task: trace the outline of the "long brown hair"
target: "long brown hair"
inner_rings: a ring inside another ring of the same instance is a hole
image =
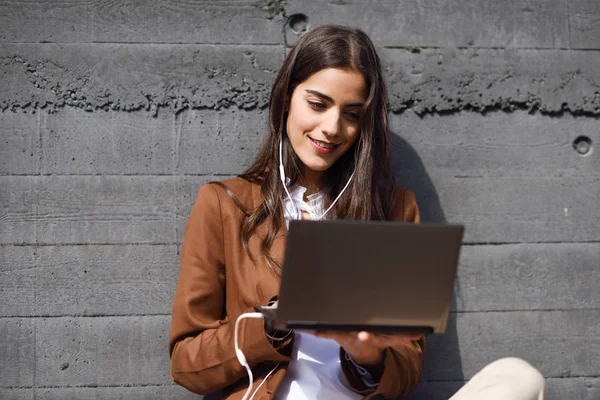
[[[250,258],[255,260],[248,246],[250,238],[262,223],[271,222],[267,235],[261,239],[261,251],[270,270],[278,276],[281,265],[269,251],[278,232],[284,223],[283,200],[285,194],[279,174],[279,142],[283,140],[283,161],[286,176],[294,183],[302,177],[303,165],[293,150],[285,132],[288,106],[294,89],[313,74],[325,68],[351,68],[363,74],[366,82],[368,94],[361,113],[359,136],[350,149],[325,172],[322,182],[326,198],[326,204],[330,204],[339,193],[357,167],[351,183],[329,214],[327,218],[365,220],[391,220],[394,203],[394,178],[392,173],[388,124],[387,94],[381,68],[381,62],[372,42],[362,30],[339,26],[322,26],[311,30],[302,36],[286,58],[275,80],[271,93],[269,105],[269,123],[267,136],[254,162],[240,177],[261,185],[264,201],[256,210],[246,210],[229,190],[228,192],[245,214],[241,227],[241,240]]]

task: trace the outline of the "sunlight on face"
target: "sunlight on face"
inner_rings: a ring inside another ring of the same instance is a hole
[[[352,145],[359,135],[360,117],[362,106],[366,99],[367,92],[365,79],[362,74],[353,69],[347,69],[328,68],[316,72],[296,87],[292,94],[286,128],[289,139],[294,150],[304,165],[304,179],[315,183],[319,181],[322,173],[333,165]]]

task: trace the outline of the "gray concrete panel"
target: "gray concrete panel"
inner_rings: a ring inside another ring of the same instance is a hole
[[[145,387],[93,387],[59,388],[19,389],[0,389],[0,398],[8,400],[24,400],[33,399],[34,390],[37,399],[54,400],[92,400],[115,399],[165,400],[194,399],[198,400],[202,398],[178,386],[147,386]],[[548,378],[546,382],[546,399],[596,400],[600,395],[600,378]],[[448,400],[465,382],[451,381],[449,382],[424,382],[407,398],[411,400]]]
[[[15,387],[32,386],[34,383],[35,374],[34,370],[36,357],[34,325],[33,320],[29,319],[15,318],[0,318],[0,387]],[[23,394],[17,393],[20,399],[25,397],[20,397]]]
[[[35,303],[36,293],[36,246],[6,246],[2,245],[0,249],[0,317],[7,316],[19,316],[36,315]]]
[[[4,182],[4,211],[8,217],[4,218],[1,238],[4,243],[74,243],[173,243],[175,236],[176,181],[173,177],[95,176],[49,176],[45,177],[0,177],[0,183]],[[440,210],[432,210],[431,194],[420,190],[426,177],[410,175],[397,177],[399,185],[415,191],[425,222],[444,220],[467,224],[466,241],[470,243],[502,243],[560,241],[571,242],[599,241],[600,235],[596,225],[596,200],[600,194],[600,177],[507,177],[497,178],[475,177],[462,178],[439,174],[428,177],[439,200]],[[178,214],[187,220],[190,211],[178,202]],[[197,192],[196,183],[184,193]]]
[[[0,75],[0,110],[45,107],[52,112],[69,105],[87,110],[120,110],[124,111],[145,110],[155,114],[158,108],[165,107],[173,111],[179,111],[187,107],[198,108],[216,108],[235,106],[243,109],[262,108],[267,105],[272,83],[283,60],[284,49],[272,46],[158,45],[133,44],[129,45],[109,44],[6,44],[0,46],[0,65],[4,73]]]
[[[577,377],[594,376],[599,367],[597,358],[588,356],[600,352],[600,326],[588,322],[599,320],[599,310],[574,310],[570,311],[552,311],[461,313],[451,318],[446,336],[429,336],[425,366],[427,380],[459,380],[468,379],[485,365],[499,358],[510,356],[521,357],[540,369],[546,377]],[[169,316],[150,317],[113,317],[36,319],[37,339],[36,385],[93,385],[104,386],[123,385],[166,384],[170,381],[168,356],[166,345],[170,320]],[[460,354],[448,351],[453,346],[460,349]]]
[[[36,174],[40,173],[40,163],[41,131],[40,127],[45,123],[46,115],[42,113],[35,113],[38,115],[31,115],[20,113],[4,113],[0,112],[0,175],[17,174]]]
[[[587,378],[554,378],[546,379],[546,386],[548,395],[548,399],[562,399],[585,400],[591,400],[600,398],[600,378],[596,377],[591,377]]]
[[[600,250],[600,243],[583,244],[579,243],[548,243],[489,246],[463,246],[457,280],[454,293],[455,301],[454,309],[461,311],[525,310],[580,309],[600,309],[600,292],[597,287],[600,280],[599,260]]]
[[[13,177],[0,177],[0,198],[3,211],[7,216],[1,221],[0,242],[9,244],[34,243],[52,244],[63,243],[79,244],[130,243],[173,243],[175,239],[175,197],[176,181],[174,177],[162,176],[67,176]]]
[[[559,177],[456,177],[449,175],[414,176],[409,171],[408,176],[398,176],[397,181],[399,186],[411,189],[415,192],[424,222],[437,222],[444,221],[466,224],[465,239],[467,243],[568,242],[584,242],[600,240],[597,200],[600,196],[600,177],[571,176]],[[423,187],[430,187],[433,191],[423,191]]]
[[[35,398],[49,400],[94,400],[115,399],[164,400],[194,399],[198,400],[202,398],[178,386],[147,386],[145,387],[93,387],[59,388],[19,389],[0,389],[0,398],[8,400],[25,400],[32,399],[35,390]],[[546,382],[546,399],[596,400],[600,395],[600,378],[548,378]],[[449,382],[424,382],[407,398],[411,400],[448,400],[465,382],[451,381]]]
[[[416,53],[403,49],[381,49],[380,53],[386,70],[391,109],[396,112],[410,107],[420,114],[431,112],[447,113],[468,109],[479,111],[500,110],[510,111],[515,109],[538,110],[544,113],[559,114],[563,112],[600,114],[600,97],[596,94],[600,87],[600,71],[596,66],[600,64],[600,52],[544,50],[522,50],[514,49],[500,50],[443,48],[439,49],[425,49]]]
[[[283,59],[283,50],[266,46],[98,45],[2,45],[0,61],[6,73],[0,76],[0,108],[13,110],[43,107],[54,110],[69,106],[91,110],[147,110],[154,114],[162,106],[176,111],[186,108],[221,108],[231,106],[246,109],[266,107],[272,82]],[[480,111],[526,109],[552,114],[564,112],[600,115],[600,98],[596,94],[600,87],[600,72],[594,66],[600,64],[600,53],[575,51],[462,49],[424,49],[417,53],[402,49],[380,49],[389,86],[391,110],[398,112],[410,107],[420,114],[431,112],[451,112],[469,109]]]
[[[160,113],[154,117],[147,113],[95,113],[73,108],[65,108],[59,113],[49,114],[42,110],[33,115],[9,112],[0,113],[0,126],[6,145],[0,148],[1,154],[2,172],[14,174],[127,174],[168,174],[176,172],[189,174],[210,173],[215,174],[240,173],[249,165],[266,133],[267,113],[261,110],[246,111],[235,108],[220,110],[188,110],[177,113]],[[42,150],[40,168],[40,145]]]
[[[148,384],[159,385],[172,384],[169,371],[170,367],[167,345],[169,329],[171,319],[170,315],[160,316],[129,317],[59,318],[36,319],[37,336],[36,341],[36,386],[88,386],[92,385],[105,386],[125,385],[140,386]]]
[[[135,315],[170,314],[172,301],[179,272],[179,258],[176,245],[108,246],[92,246],[43,246],[35,249],[35,261],[25,266],[26,262],[32,258],[33,247],[27,246],[5,247],[13,261],[12,270],[2,271],[11,266],[0,258],[0,277],[7,277],[0,281],[0,301],[3,305],[0,316],[24,316],[28,315],[45,316],[84,315]],[[16,292],[21,295],[11,297]]]
[[[328,0],[309,1],[295,0],[288,0],[284,7],[288,17],[299,14],[306,16],[308,24],[312,27],[331,23],[361,27],[378,46],[453,47],[468,47],[564,48],[568,46],[568,26],[566,0],[549,0],[545,1],[533,0],[521,1],[513,0],[497,2],[482,0],[438,0],[368,1],[354,0],[341,2]],[[300,32],[305,25],[298,22],[288,27],[286,36],[287,44],[294,44],[299,36],[293,31]]]
[[[43,147],[42,173],[66,174],[165,174],[177,169],[180,173],[197,174],[233,174],[242,172],[253,159],[266,133],[266,112],[231,109],[218,111],[208,110],[185,111],[174,116],[161,113],[155,119],[144,113],[92,113],[69,108],[51,116],[40,110],[35,116],[16,113],[0,113],[0,118],[13,121],[5,125],[9,131],[14,127],[21,131],[16,135],[7,134],[5,157],[0,158],[10,173],[17,174],[39,173],[39,161],[31,156],[32,146],[28,141],[38,134],[40,118]],[[397,170],[408,170],[421,164],[430,173],[440,171],[453,173],[458,176],[473,175],[499,176],[563,174],[597,174],[600,169],[599,158],[594,148],[600,141],[600,120],[592,118],[574,118],[568,114],[558,118],[518,111],[510,114],[498,112],[484,114],[465,112],[444,116],[434,115],[419,116],[411,112],[391,115],[391,130],[398,136],[393,151]],[[592,150],[581,155],[573,145],[578,137],[588,137],[592,143]]]
[[[569,13],[570,39],[570,47],[574,49],[600,49],[600,2],[592,0],[571,0],[568,5]]]
[[[424,371],[426,379],[440,381],[469,379],[483,367],[496,359],[510,356],[523,358],[539,369],[545,377],[559,378],[595,376],[600,368],[600,359],[590,355],[600,353],[600,325],[591,321],[598,321],[600,317],[600,309],[590,310],[507,312],[470,313],[453,314],[449,319],[448,329],[445,335],[432,335],[428,337]]]
[[[80,109],[66,108],[61,112],[45,117],[45,123],[42,127],[43,142],[42,153],[42,172],[49,174],[166,174],[173,172],[173,116],[163,112],[157,117],[153,117],[147,113],[91,113]],[[1,113],[0,115],[10,115],[10,113]]]
[[[163,176],[83,176],[79,177],[59,176],[43,177],[40,183],[40,196],[39,215],[37,219],[39,243],[63,243],[169,243],[174,241],[175,230],[174,226],[175,220],[175,181],[173,177]]]
[[[600,195],[600,177],[573,176],[569,177],[459,177],[443,174],[429,176],[415,175],[410,171],[397,175],[397,184],[415,191],[423,222],[450,222],[466,224],[465,243],[565,242],[600,241],[600,232],[597,228],[597,213],[596,200]],[[215,179],[220,180],[227,177],[183,177],[179,188],[177,235],[178,244],[182,240],[186,222],[196,197],[197,191],[202,184]]]
[[[31,388],[27,389],[21,388],[0,388],[0,399],[7,400],[35,400],[34,394],[34,390]]]
[[[166,386],[125,387],[88,387],[66,388],[55,388],[35,389],[36,398],[47,400],[103,400],[107,399],[114,400],[199,400],[204,397],[188,391],[184,388],[176,385],[170,385]]]
[[[39,178],[31,177],[0,176],[0,243],[36,243],[37,235],[35,217],[38,213],[39,193],[38,194]]]
[[[575,118],[567,114],[559,118],[516,111],[511,113],[494,112],[484,115],[471,112],[461,112],[449,115],[427,115],[420,117],[412,112],[390,115],[390,125],[393,132],[392,149],[395,170],[418,173],[424,170],[430,174],[443,173],[455,176],[484,176],[488,177],[515,176],[537,176],[600,175],[600,154],[595,147],[600,143],[600,119],[579,117]],[[576,144],[579,137],[591,139],[591,148],[588,152],[578,151]]]
[[[4,42],[114,42],[125,43],[129,42],[172,43],[230,43],[277,44],[283,42],[282,31],[283,20],[278,2],[255,0],[214,1],[202,0],[198,1],[170,0],[165,2],[160,0],[108,1],[82,2],[77,1],[44,0],[25,2],[0,2],[0,39]]]
[[[235,109],[219,110],[197,110],[185,111],[177,115],[174,128],[176,146],[177,168],[178,173],[193,174],[240,174],[248,167],[255,157],[267,131],[267,112],[260,110],[249,112],[240,111]]]
[[[0,316],[53,316],[72,315],[85,316],[169,314],[179,271],[179,257],[176,246],[91,246],[3,246],[0,261]],[[600,244],[558,244],[558,243],[488,246],[463,246],[452,309],[464,312],[516,310],[581,309],[600,308],[600,295],[597,290],[600,274],[597,267]]]

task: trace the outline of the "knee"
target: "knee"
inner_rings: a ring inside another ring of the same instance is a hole
[[[522,376],[529,378],[533,380],[543,380],[543,377],[539,371],[526,361],[520,358],[514,357],[506,357],[497,360],[488,365],[486,368],[494,369],[495,371],[500,372],[507,374],[512,374]]]
[[[545,384],[543,375],[533,366],[524,360],[516,357],[506,357],[495,361],[487,366],[490,370],[494,375],[501,376],[505,379],[511,381],[514,387],[532,394],[543,393]]]

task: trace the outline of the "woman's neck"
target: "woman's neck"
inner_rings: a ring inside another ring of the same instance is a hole
[[[312,194],[319,192],[321,189],[321,183],[323,172],[319,171],[310,170],[309,168],[305,168],[304,174],[299,183],[307,189],[304,195],[306,197]]]

